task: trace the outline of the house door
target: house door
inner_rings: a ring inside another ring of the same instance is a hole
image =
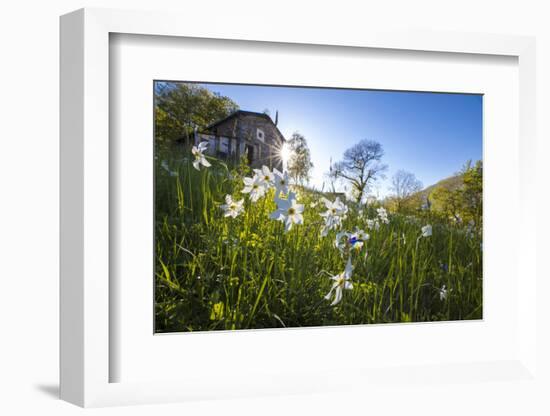
[[[246,145],[246,150],[248,162],[250,164],[252,164],[254,155],[254,147],[251,145]]]

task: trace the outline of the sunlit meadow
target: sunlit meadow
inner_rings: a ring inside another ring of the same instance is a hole
[[[412,214],[403,214],[374,199],[363,205],[332,194],[292,185],[285,173],[269,168],[251,170],[244,161],[232,166],[221,160],[204,155],[205,144],[189,150],[174,151],[157,147],[155,158],[155,318],[157,332],[176,332],[434,321],[477,319],[482,318],[482,267],[481,230],[432,210],[417,210]]]

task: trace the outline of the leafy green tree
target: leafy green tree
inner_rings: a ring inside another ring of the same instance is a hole
[[[195,129],[203,129],[212,123],[227,116],[239,108],[237,104],[229,98],[212,92],[206,88],[197,84],[174,82],[155,82],[155,137],[158,142],[169,143],[175,139],[186,138],[190,140]]]
[[[304,136],[297,132],[295,132],[289,140],[287,144],[290,150],[290,156],[287,165],[287,170],[291,178],[295,181],[293,182],[303,184],[309,182],[310,176],[310,172],[313,167],[313,163],[311,161],[311,154],[306,140]]]
[[[460,189],[450,189],[443,187],[438,187],[431,193],[430,198],[434,204],[433,206],[435,210],[442,213],[447,217],[456,221],[462,221],[462,215],[463,201]]]
[[[470,160],[465,166],[462,171],[464,184],[462,189],[463,203],[464,218],[469,221],[473,221],[476,226],[481,230],[482,222],[483,188],[483,172],[482,161],[477,161],[473,166]]]
[[[474,164],[469,160],[464,166],[460,173],[461,183],[459,187],[452,189],[444,187],[438,187],[431,193],[430,198],[434,203],[434,209],[443,213],[457,222],[468,223],[475,225],[480,231],[482,226],[483,181],[483,175],[482,162],[478,161]]]

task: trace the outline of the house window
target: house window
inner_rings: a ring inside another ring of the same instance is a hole
[[[257,139],[263,142],[264,142],[264,136],[265,138],[264,134],[263,130],[262,130],[258,128],[257,131]]]

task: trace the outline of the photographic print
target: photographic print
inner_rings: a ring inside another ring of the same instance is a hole
[[[483,310],[482,240],[483,220],[483,96],[470,94],[162,81],[154,81],[154,93],[155,333],[469,320],[481,319]]]

